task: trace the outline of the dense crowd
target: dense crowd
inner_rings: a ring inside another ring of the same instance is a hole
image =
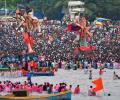
[[[41,32],[32,34],[34,37],[34,48],[33,48],[36,54],[37,55],[41,56],[45,56],[45,60],[49,60],[52,62],[56,61],[57,62],[69,62],[77,64],[76,62],[79,61],[83,63],[85,62],[90,63],[88,62],[100,63],[109,63],[108,65],[112,63],[112,67],[113,65],[113,63],[119,63],[120,61],[120,49],[119,51],[120,45],[120,38],[119,31],[120,31],[118,27],[120,24],[120,22],[118,21],[110,21],[106,24],[102,26],[100,26],[93,24],[91,30],[91,31],[94,35],[91,44],[97,46],[97,49],[92,51],[82,52],[78,53],[74,60],[73,55],[74,49],[79,46],[79,40],[75,32],[67,32],[67,23],[66,23],[62,21],[56,21],[51,20],[53,21],[48,21],[41,26]],[[18,26],[16,22],[11,22],[5,23],[1,21],[0,30],[1,30],[0,35],[0,45],[1,61],[4,56],[9,55],[9,56],[22,55],[26,54],[26,51],[27,47],[24,42],[23,39],[22,34],[23,30],[22,28],[18,30],[17,31]]]
[[[13,92],[11,91],[20,90],[26,90],[30,93],[36,92],[41,94],[42,93],[49,93],[47,94],[55,93],[64,92],[70,90],[68,91],[72,91],[73,87],[72,89],[72,85],[68,86],[67,85],[66,83],[59,83],[55,85],[52,84],[48,82],[44,82],[44,84],[32,83],[30,84],[29,82],[25,81],[23,82],[25,83],[17,82],[6,81],[2,82],[0,80],[0,92],[3,93],[1,92],[8,93],[6,94]],[[79,94],[80,92],[80,88],[78,84],[73,91],[75,94]]]

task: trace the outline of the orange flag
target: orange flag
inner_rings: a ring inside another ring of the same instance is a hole
[[[103,88],[102,78],[98,78],[98,79],[92,81],[92,83],[93,83],[97,86],[92,90],[95,92],[102,90]]]

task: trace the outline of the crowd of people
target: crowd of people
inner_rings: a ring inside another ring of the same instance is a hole
[[[73,61],[73,55],[75,48],[79,46],[79,40],[75,39],[77,38],[77,36],[75,32],[67,32],[67,21],[66,23],[62,21],[48,21],[47,24],[43,24],[41,27],[41,32],[39,33],[35,33],[33,34],[34,38],[34,50],[38,55],[43,54],[45,55],[47,60],[52,60],[52,61],[56,60],[56,61],[60,60],[64,60],[67,61],[72,59]],[[107,25],[101,26],[93,25],[91,29],[91,31],[94,35],[93,39],[92,40],[92,44],[97,46],[97,48],[96,50],[83,53],[82,56],[79,53],[76,57],[76,59],[78,59],[82,58],[86,60],[103,61],[109,62],[110,64],[111,60],[114,60],[115,62],[119,62],[120,61],[119,52],[120,43],[119,28],[116,27],[120,25],[119,22],[116,22],[110,21]],[[27,48],[23,40],[22,33],[22,29],[18,31],[16,31],[17,27],[18,27],[16,22],[10,22],[6,23],[1,21],[0,30],[1,30],[0,41],[0,49],[1,57],[4,55],[18,54],[22,54]]]
[[[33,48],[35,52],[32,57],[28,57],[27,51],[27,47],[24,41],[22,34],[24,29],[22,28],[18,28],[18,24],[16,21],[10,20],[4,20],[0,19],[0,67],[8,66],[10,70],[11,69],[15,67],[19,68],[24,68],[30,71],[32,70],[37,71],[38,67],[44,67],[43,71],[47,71],[45,67],[52,68],[54,67],[56,71],[58,69],[56,68],[70,69],[72,69],[71,68],[75,70],[78,68],[83,69],[83,67],[86,71],[87,73],[87,69],[92,67],[96,69],[99,68],[120,68],[120,49],[119,51],[120,45],[120,28],[119,30],[120,22],[118,21],[111,21],[111,20],[106,23],[103,24],[103,26],[97,25],[93,23],[91,23],[91,27],[90,31],[93,33],[93,37],[91,40],[90,44],[96,46],[96,50],[86,51],[79,51],[74,57],[74,54],[75,48],[80,46],[80,39],[78,35],[75,31],[68,32],[67,27],[68,23],[71,23],[68,21],[63,21],[65,20],[60,21],[54,20],[43,20],[41,25],[40,28],[40,32],[35,32],[31,35],[34,37],[34,44]]]
[[[22,77],[23,76],[21,70],[14,70],[10,71],[0,71],[0,77],[7,78],[15,78]]]
[[[48,82],[44,82],[44,84],[32,83],[30,83],[26,81],[23,82],[25,83],[17,82],[13,82],[6,80],[8,81],[1,82],[0,80],[0,92],[11,93],[12,91],[21,90],[26,90],[30,93],[35,92],[40,93],[44,93],[42,92],[50,94],[53,93],[58,93],[67,91],[71,91],[75,94],[79,94],[80,92],[80,86],[78,85],[73,89],[72,85],[68,86],[67,85],[66,83],[59,83],[55,85],[52,84]]]
[[[46,20],[41,21],[40,27],[40,31],[31,32],[30,35],[34,37],[34,41],[33,50],[36,51],[31,54],[28,54],[27,50],[28,48],[26,44],[24,42],[23,32],[25,31],[23,27],[19,27],[19,23],[14,19],[6,19],[4,20],[0,18],[0,68],[8,68],[8,70],[4,71],[0,71],[0,77],[9,78],[18,78],[23,76],[27,76],[27,80],[23,83],[19,82],[6,81],[2,82],[0,80],[0,93],[4,92],[5,93],[10,93],[16,90],[26,90],[30,93],[37,92],[37,93],[41,93],[45,92],[49,94],[54,93],[64,92],[70,90],[68,91],[72,91],[75,95],[80,93],[80,86],[78,85],[73,89],[72,85],[68,86],[67,85],[66,83],[59,83],[55,85],[54,85],[50,83],[46,82],[43,84],[33,83],[31,80],[31,76],[30,72],[46,72],[48,71],[53,73],[59,69],[57,68],[67,69],[71,69],[75,70],[80,69],[84,69],[84,74],[88,74],[89,71],[89,80],[93,80],[92,68],[96,68],[95,69],[99,68],[99,76],[100,76],[105,72],[103,68],[109,68],[113,69],[116,68],[120,68],[120,22],[118,21],[114,21],[110,20],[106,22],[101,26],[102,25],[96,25],[95,23],[91,23],[90,22],[91,26],[90,32],[93,34],[93,38],[88,38],[87,42],[90,42],[86,44],[88,44],[96,46],[95,50],[88,51],[84,51],[80,50],[76,53],[74,55],[75,49],[76,47],[80,47],[80,37],[77,33],[79,32],[73,31],[68,31],[68,24],[71,23],[69,20],[60,20],[62,21],[54,20],[50,20],[44,19]],[[91,85],[88,91],[88,96],[95,96],[96,92],[94,91],[92,86]],[[120,79],[119,74],[118,76],[114,70],[113,75],[113,79]],[[12,69],[17,68],[14,70]]]
[[[63,82],[63,83],[54,84],[54,85],[48,82],[44,82],[44,84],[40,84],[36,83],[33,82],[29,76],[27,79],[28,80],[23,82],[23,83],[18,81],[14,82],[13,82],[9,80],[8,80],[1,82],[0,80],[0,91],[1,95],[4,95],[12,93],[13,91],[17,91],[24,90],[28,91],[29,94],[35,93],[42,94],[42,93],[45,94],[51,94],[63,92],[67,91],[71,91],[74,94],[80,94],[81,92],[80,85],[76,85],[74,88],[72,85],[67,85],[67,84]],[[88,90],[88,96],[95,96],[97,95],[95,91],[94,90],[93,86],[91,85]],[[113,72],[113,80],[115,80],[120,79],[120,77],[114,70]],[[92,79],[92,74],[91,74],[92,72],[92,70],[88,70],[90,71],[89,73],[90,75],[89,75],[89,79]],[[13,77],[9,75],[7,78],[10,78],[17,77],[14,73]],[[102,74],[100,74],[101,70],[99,71],[99,75],[102,75],[104,71],[103,70]],[[21,71],[15,71],[19,73]],[[111,96],[111,94],[108,94],[108,96]],[[5,73],[7,77],[8,74]],[[87,74],[86,72],[85,74]]]

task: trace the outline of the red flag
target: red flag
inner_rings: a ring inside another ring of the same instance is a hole
[[[103,85],[102,78],[98,78],[98,79],[92,81],[92,83],[96,85],[96,87],[92,90],[95,92],[99,91],[103,89]]]

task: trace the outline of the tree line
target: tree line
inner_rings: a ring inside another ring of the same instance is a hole
[[[6,0],[7,8],[14,9],[16,8],[16,5],[20,3],[26,5],[30,5],[33,9],[37,11],[41,11],[44,15],[54,19],[58,17],[59,13],[63,12],[64,13],[68,13],[68,1],[69,1],[71,0]],[[97,17],[103,17],[108,18],[114,20],[120,20],[120,0],[80,0],[84,2],[85,2],[85,9],[86,7],[85,16],[90,20],[92,20]],[[4,4],[5,0],[0,0],[0,8],[4,8],[5,2]],[[77,0],[73,0],[71,1],[76,1]]]

